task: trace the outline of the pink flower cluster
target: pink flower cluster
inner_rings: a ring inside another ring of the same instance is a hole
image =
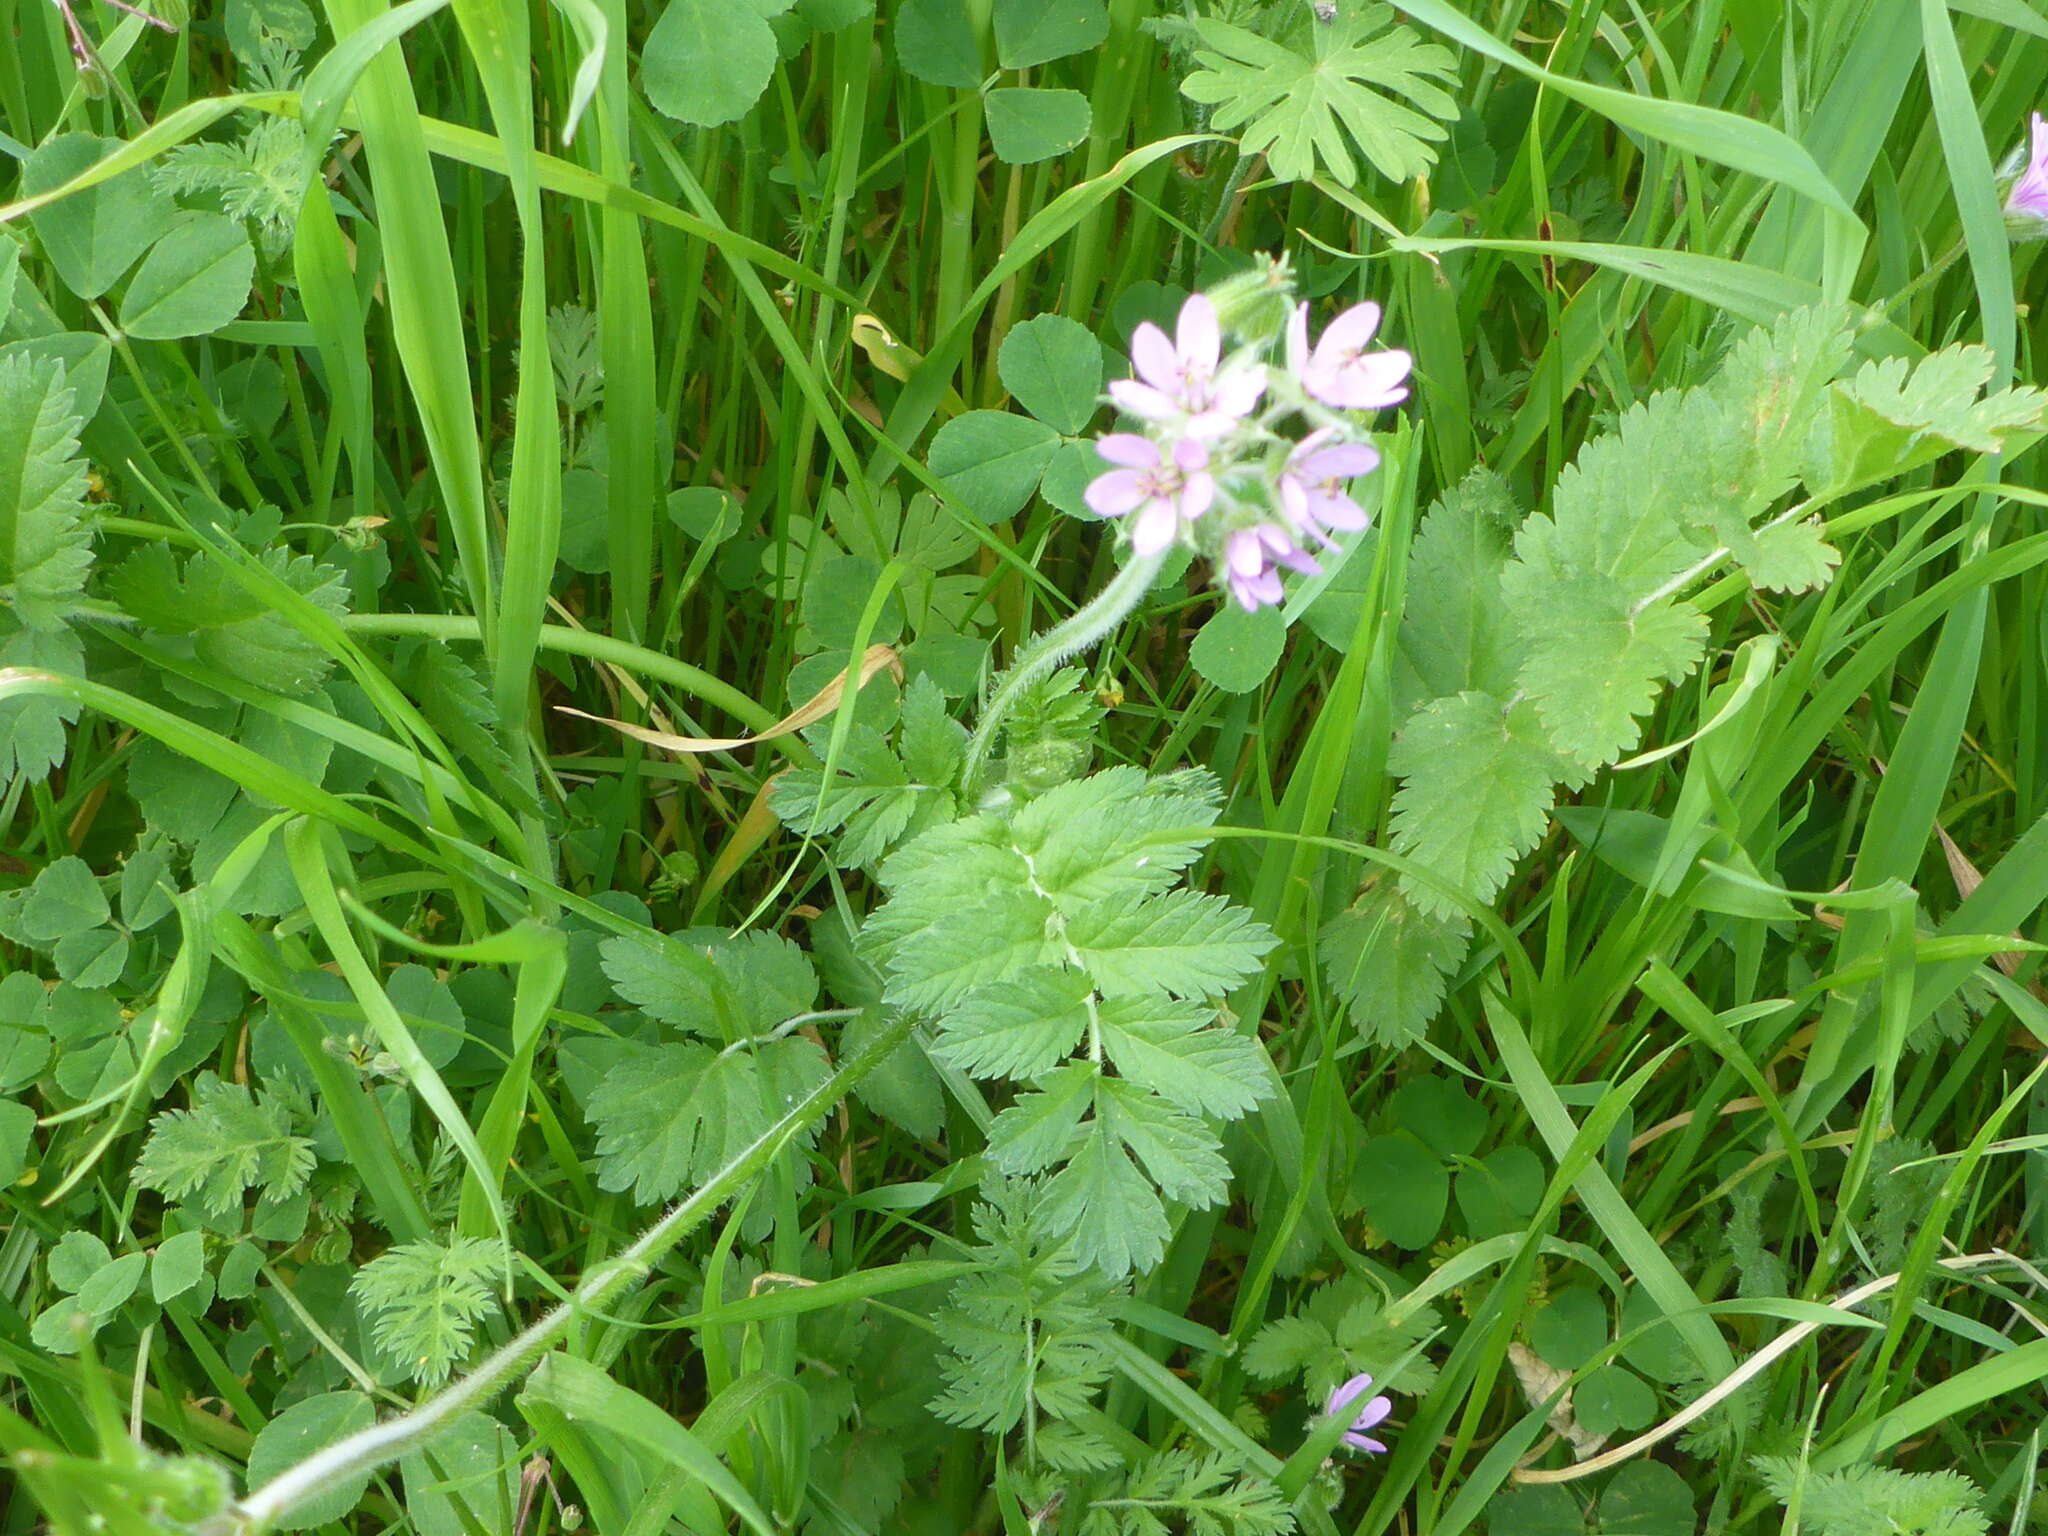
[[[1368,351],[1381,319],[1380,306],[1362,302],[1335,318],[1311,347],[1306,302],[1294,307],[1284,327],[1285,365],[1266,363],[1263,342],[1224,354],[1224,326],[1210,297],[1197,292],[1182,305],[1173,338],[1149,321],[1136,327],[1131,348],[1135,377],[1110,383],[1109,395],[1143,430],[1107,434],[1098,441],[1098,454],[1113,467],[1086,488],[1086,505],[1104,518],[1125,519],[1135,553],[1152,557],[1180,543],[1209,558],[1234,599],[1249,612],[1282,601],[1281,569],[1313,575],[1321,569],[1305,545],[1333,548],[1332,533],[1362,531],[1369,519],[1345,486],[1378,466],[1379,456],[1349,413],[1382,409],[1406,399],[1411,358],[1400,350]],[[1310,428],[1298,437],[1283,428],[1299,420]]]

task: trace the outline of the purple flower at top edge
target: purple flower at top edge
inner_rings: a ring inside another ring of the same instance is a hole
[[[1343,1444],[1367,1453],[1384,1454],[1388,1449],[1385,1444],[1362,1433],[1384,1422],[1391,1415],[1393,1404],[1385,1394],[1372,1398],[1359,1409],[1349,1428],[1341,1438]],[[1358,1374],[1332,1392],[1325,1411],[1333,1416],[1348,1412],[1352,1404],[1370,1390],[1374,1380],[1370,1374]]]
[[[1223,541],[1223,566],[1231,596],[1248,612],[1256,612],[1260,607],[1280,604],[1284,595],[1276,567],[1281,565],[1300,574],[1317,575],[1322,568],[1295,544],[1286,531],[1271,523],[1263,523],[1230,532]]]
[[[2008,192],[2004,206],[2006,214],[2048,222],[2048,119],[2038,112],[2031,115],[2031,138],[2026,167]]]
[[[1137,512],[1132,525],[1132,546],[1139,555],[1152,555],[1167,549],[1177,537],[1181,520],[1193,521],[1207,512],[1215,497],[1215,482],[1207,467],[1210,458],[1205,444],[1191,437],[1176,439],[1165,454],[1152,439],[1136,434],[1111,433],[1098,440],[1097,453],[1117,467],[1091,481],[1084,494],[1085,503],[1100,516],[1113,519]]]
[[[1325,530],[1356,532],[1367,527],[1370,518],[1344,490],[1341,482],[1373,471],[1381,458],[1371,446],[1360,443],[1330,442],[1336,429],[1326,427],[1309,434],[1290,453],[1276,483],[1281,507],[1296,533],[1309,536],[1329,548],[1333,543]]]
[[[1133,333],[1131,355],[1138,378],[1114,381],[1108,387],[1112,399],[1127,412],[1149,421],[1171,421],[1184,418],[1184,431],[1196,438],[1221,437],[1254,409],[1266,386],[1263,368],[1241,366],[1221,369],[1221,331],[1213,305],[1203,294],[1194,294],[1183,304],[1172,340],[1153,322],[1142,322]]]
[[[1289,365],[1307,393],[1326,405],[1339,409],[1374,410],[1397,404],[1408,396],[1405,382],[1413,365],[1409,353],[1397,349],[1370,353],[1365,349],[1376,332],[1381,318],[1381,307],[1368,301],[1353,306],[1332,320],[1311,350],[1308,340],[1308,304],[1299,304],[1286,328]]]

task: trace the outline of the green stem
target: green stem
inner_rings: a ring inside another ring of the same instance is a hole
[[[962,790],[971,798],[975,794],[1002,722],[1024,691],[1052,673],[1061,663],[1097,644],[1138,606],[1164,566],[1166,552],[1135,557],[1096,597],[1054,628],[1043,632],[1024,646],[1012,664],[992,688],[967,749]]]
[[[739,1186],[760,1172],[804,1126],[823,1116],[858,1081],[905,1041],[911,1025],[907,1016],[887,1028],[875,1041],[797,1103],[695,1192],[675,1206],[619,1255],[588,1270],[570,1297],[481,1362],[478,1367],[410,1411],[349,1436],[299,1462],[249,1495],[235,1511],[239,1531],[256,1534],[270,1529],[281,1516],[325,1488],[398,1459],[421,1446],[467,1412],[482,1409],[582,1318],[604,1313],[611,1302],[637,1285],[676,1243],[733,1197]]]
[[[744,693],[706,671],[660,653],[596,632],[544,624],[539,630],[539,648],[596,659],[660,680],[725,711],[756,731],[774,724],[773,714]],[[344,629],[356,633],[428,636],[444,640],[481,640],[479,621],[471,615],[393,614],[349,614],[342,619]]]

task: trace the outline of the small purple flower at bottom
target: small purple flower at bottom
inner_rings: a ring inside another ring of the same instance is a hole
[[[1343,1444],[1367,1453],[1384,1454],[1388,1448],[1385,1444],[1362,1433],[1379,1425],[1391,1415],[1393,1406],[1389,1397],[1380,1394],[1364,1404],[1341,1439]],[[1370,1374],[1360,1374],[1341,1385],[1329,1397],[1326,1413],[1334,1416],[1347,1412],[1355,1401],[1371,1389],[1373,1378]]]
[[[1319,575],[1321,567],[1295,544],[1286,531],[1274,524],[1263,523],[1229,533],[1224,540],[1223,563],[1231,595],[1248,612],[1281,603],[1284,594],[1275,566],[1284,566],[1300,574]]]
[[[1366,528],[1370,518],[1344,490],[1340,482],[1372,472],[1380,462],[1380,455],[1367,443],[1330,443],[1336,429],[1326,427],[1310,434],[1291,451],[1277,481],[1282,510],[1297,533],[1307,535],[1329,548],[1333,543],[1325,530],[1355,532]]]
[[[2031,139],[2026,166],[2008,192],[2004,206],[2007,215],[2021,220],[2048,223],[2048,119],[2038,112],[2031,115]]]
[[[1087,505],[1100,516],[1115,518],[1137,512],[1132,527],[1132,546],[1139,555],[1158,554],[1175,542],[1181,519],[1192,521],[1204,515],[1215,498],[1215,481],[1208,471],[1209,453],[1205,445],[1193,438],[1178,438],[1167,455],[1150,438],[1130,433],[1111,433],[1098,440],[1097,453],[1117,467],[1092,481],[1083,495]]]

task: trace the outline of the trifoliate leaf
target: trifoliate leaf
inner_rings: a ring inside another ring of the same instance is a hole
[[[299,1401],[280,1411],[257,1434],[248,1456],[248,1486],[259,1487],[324,1448],[371,1426],[377,1416],[371,1398],[358,1391],[322,1393]],[[282,1530],[305,1530],[332,1523],[349,1513],[367,1489],[371,1471],[335,1479],[289,1510],[276,1524]]]
[[[94,187],[52,203],[30,215],[30,223],[65,286],[81,298],[94,299],[106,292],[158,237],[175,213],[174,206],[139,169],[126,171]],[[31,154],[23,168],[22,193],[29,196],[49,191],[73,179],[121,146],[119,141],[76,132],[48,139]],[[9,419],[4,405],[0,405],[0,422]]]
[[[235,319],[247,301],[254,275],[255,254],[242,221],[224,215],[198,214],[175,226],[150,249],[121,300],[120,325],[130,336],[161,341],[211,333]]]
[[[1068,152],[1088,138],[1093,117],[1088,99],[1078,91],[1063,88],[1007,87],[989,91],[983,100],[990,144],[999,159],[1010,165],[1034,164]]]
[[[777,60],[776,40],[767,18],[787,9],[791,0],[750,0],[746,3],[728,3],[724,0],[671,0],[648,34],[642,53],[641,84],[650,102],[667,117],[705,128],[738,120],[749,111],[771,82]]]
[[[1110,21],[1104,0],[994,0],[993,23],[998,59],[1003,69],[1026,69],[1099,46],[1108,36]]]
[[[1014,326],[1004,338],[997,357],[998,377],[1020,407],[1041,421],[1070,436],[1083,432],[1099,408],[1104,369],[1102,345],[1085,326],[1059,315],[1043,314]]]
[[[807,1039],[790,1038],[719,1052],[697,1043],[633,1047],[610,1068],[592,1094],[586,1111],[598,1135],[598,1184],[609,1191],[631,1190],[641,1204],[664,1200],[715,1173],[774,1123],[794,1100],[818,1086],[828,1073],[822,1050]],[[806,1140],[816,1137],[815,1125],[804,1134]]]
[[[1241,128],[1244,153],[1266,155],[1274,175],[1282,181],[1307,180],[1321,170],[1347,188],[1358,181],[1353,148],[1390,181],[1406,182],[1429,170],[1436,157],[1429,144],[1447,137],[1443,123],[1458,117],[1458,105],[1442,86],[1455,78],[1455,58],[1443,47],[1422,42],[1406,26],[1392,25],[1394,11],[1385,4],[1362,4],[1312,28],[1310,56],[1240,27],[1210,17],[1193,20],[1198,68],[1181,86],[1189,99],[1214,107],[1213,126],[1226,132]]]
[[[929,84],[971,90],[981,86],[983,71],[970,15],[956,0],[906,0],[897,11],[894,26],[897,58],[906,74]]]
[[[195,1200],[209,1211],[222,1215],[238,1207],[252,1187],[268,1197],[285,1198],[303,1188],[315,1164],[311,1140],[294,1133],[289,1110],[273,1095],[256,1096],[244,1085],[224,1082],[208,1071],[192,1080],[193,1107],[156,1114],[134,1175],[136,1182],[175,1200]]]
[[[1060,441],[1058,432],[1041,421],[1007,412],[975,410],[952,419],[934,435],[928,455],[929,469],[968,512],[983,522],[993,524],[1018,512],[1030,498]]]
[[[1277,667],[1285,649],[1286,623],[1280,608],[1269,606],[1248,612],[1235,602],[1225,602],[1203,625],[1190,648],[1189,660],[1202,677],[1226,693],[1246,694],[1259,688]]]
[[[43,868],[31,886],[19,917],[19,930],[23,938],[34,944],[47,944],[97,928],[108,921],[111,911],[106,895],[84,859],[68,855]]]
[[[0,359],[0,597],[30,629],[51,631],[64,623],[65,605],[81,593],[92,557],[83,521],[87,467],[77,455],[79,423],[62,367],[55,360],[40,362],[24,353]]]

